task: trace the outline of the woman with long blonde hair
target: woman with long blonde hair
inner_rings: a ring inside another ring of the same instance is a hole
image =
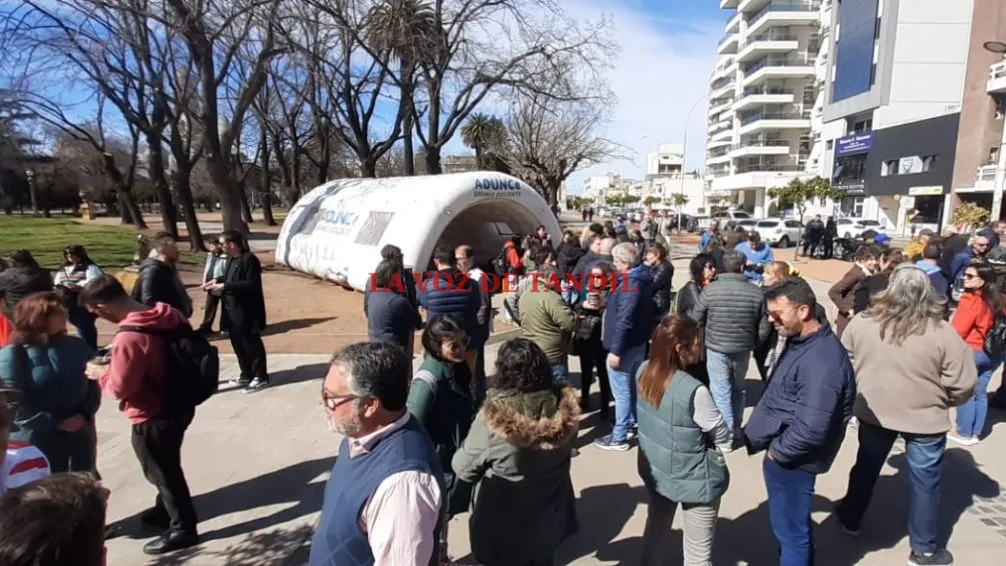
[[[20,410],[10,437],[16,441],[27,442],[39,448],[48,459],[53,472],[95,472],[96,437],[93,433],[94,416],[100,404],[100,391],[96,383],[85,377],[85,368],[94,353],[83,339],[67,335],[67,310],[60,295],[50,292],[30,294],[20,301],[15,308],[13,320],[14,331],[10,343],[0,351],[0,387],[20,391]]]
[[[683,507],[684,561],[685,566],[706,566],[711,564],[712,548],[720,500],[729,485],[729,475],[723,455],[718,446],[731,446],[732,432],[716,407],[708,387],[682,369],[697,362],[703,350],[698,324],[683,315],[672,315],[663,319],[653,333],[649,359],[639,368],[637,412],[639,439],[638,470],[649,495],[649,500],[641,563],[645,566],[673,562],[664,552],[678,504]]]

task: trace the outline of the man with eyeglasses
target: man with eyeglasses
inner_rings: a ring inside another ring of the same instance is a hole
[[[436,551],[443,499],[442,470],[434,447],[422,425],[406,411],[406,403],[411,375],[411,361],[401,348],[392,344],[376,342],[351,344],[335,354],[323,382],[321,396],[331,431],[344,436],[337,459],[326,487],[321,518],[311,546],[308,566],[343,566],[349,564],[388,564],[417,566],[438,564],[440,558]]]
[[[991,244],[990,239],[987,234],[979,233],[974,236],[970,247],[956,254],[953,258],[950,269],[951,275],[951,280],[955,282],[955,287],[962,275],[966,267],[971,264],[973,260],[983,259],[991,248]]]

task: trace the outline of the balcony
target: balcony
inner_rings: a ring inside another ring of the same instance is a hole
[[[719,87],[712,87],[709,97],[710,100],[714,100],[727,97],[732,97],[735,90],[735,82],[730,82]]]
[[[736,59],[737,62],[744,62],[756,60],[763,57],[768,53],[787,52],[798,50],[799,44],[796,35],[776,33],[768,33],[755,36],[749,36],[746,42],[739,45],[739,52]]]
[[[736,32],[728,32],[720,41],[717,48],[717,53],[721,55],[726,54],[731,54],[735,53],[739,42],[739,34]]]
[[[733,134],[733,129],[731,125],[726,126],[728,127],[721,128],[714,131],[710,132],[708,138],[713,141],[721,141],[725,140],[729,142],[732,138]]]
[[[726,58],[723,62],[716,66],[711,78],[714,82],[719,79],[726,78],[733,74],[736,70],[736,60],[731,56]]]
[[[730,158],[738,158],[750,156],[773,155],[789,155],[791,141],[785,140],[774,139],[772,140],[752,140],[744,141],[731,147],[729,154]]]
[[[990,66],[989,75],[987,83],[987,90],[988,94],[1006,94],[1006,59]]]
[[[710,139],[706,146],[707,150],[712,150],[717,148],[726,147],[731,145],[732,141],[728,137],[723,139]]]
[[[736,111],[740,111],[757,106],[769,104],[790,104],[795,102],[795,94],[793,90],[779,87],[764,87],[758,88],[745,89],[744,94],[732,105],[732,110]]]
[[[805,55],[787,59],[777,59],[767,58],[746,68],[744,72],[744,78],[742,84],[745,88],[757,85],[768,79],[809,78],[816,76],[816,72],[813,59],[809,55]]]
[[[762,8],[771,2],[771,0],[742,0],[738,3],[737,8],[738,12],[742,12],[750,14],[760,12]]]
[[[762,112],[746,117],[741,120],[740,135],[745,135],[763,131],[781,130],[790,129],[809,129],[811,125],[810,115],[810,111],[802,112]]]
[[[710,107],[708,115],[711,119],[728,110],[731,108],[731,103],[728,99],[728,101]]]
[[[740,24],[744,19],[744,13],[738,12],[730,18],[727,23],[724,29],[725,33],[734,33],[739,32],[740,28]]]
[[[977,191],[994,191],[997,166],[996,164],[988,164],[979,167],[977,171],[976,180],[974,188]]]
[[[819,21],[820,3],[772,3],[750,18],[747,33],[756,35],[764,32],[769,28],[775,26],[784,26],[807,25],[813,24]]]
[[[737,167],[735,171],[739,174],[757,172],[795,172],[803,170],[797,166],[792,164],[774,163],[763,163],[761,164],[754,164]]]
[[[710,136],[712,136],[721,131],[725,129],[729,130],[732,126],[732,121],[726,120],[720,120],[714,121],[710,120],[710,125],[707,131]]]
[[[731,157],[728,153],[724,153],[721,155],[711,155],[707,157],[706,161],[706,165],[708,166],[726,163],[728,163],[731,161]]]
[[[720,9],[730,9],[737,8],[738,4],[740,0],[720,0]]]

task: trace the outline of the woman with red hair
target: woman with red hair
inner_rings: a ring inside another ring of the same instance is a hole
[[[27,442],[38,447],[48,459],[53,473],[73,471],[94,473],[95,459],[93,421],[100,402],[100,388],[85,376],[85,366],[94,353],[83,339],[67,335],[67,310],[60,296],[52,292],[30,294],[20,301],[15,308],[13,323],[14,331],[10,341],[0,352],[0,388],[19,391],[20,411],[14,423],[10,438],[15,441]]]

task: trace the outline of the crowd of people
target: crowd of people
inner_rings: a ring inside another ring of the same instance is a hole
[[[15,497],[33,499],[34,490],[53,490],[66,505],[74,502],[62,489],[73,484],[97,492],[89,481],[98,481],[96,414],[103,394],[118,401],[119,407],[131,424],[131,442],[144,475],[157,491],[153,506],[141,514],[140,521],[161,534],[143,547],[145,552],[154,556],[199,544],[196,513],[182,467],[180,452],[185,432],[194,417],[194,406],[172,389],[187,382],[174,373],[186,373],[211,352],[206,337],[211,331],[217,304],[222,304],[221,326],[234,347],[242,371],[234,384],[251,393],[269,385],[261,334],[266,322],[259,261],[248,249],[241,233],[225,232],[211,243],[201,289],[211,296],[202,326],[191,328],[192,302],[178,275],[179,250],[174,239],[164,233],[155,238],[150,255],[141,262],[133,289],[128,293],[120,281],[91,261],[82,245],[65,248],[65,264],[53,274],[39,265],[28,249],[14,252],[0,274],[0,293],[4,306],[0,327],[5,329],[0,357],[0,439],[5,447],[5,473],[0,479],[0,492],[26,485],[25,477],[72,474],[76,479],[54,479],[51,486],[36,486]],[[96,321],[99,317],[118,326],[109,346],[99,349]],[[6,522],[0,533],[21,533],[40,549],[42,535],[23,525],[8,532]],[[12,513],[11,520],[25,520],[45,508],[26,504],[23,512]],[[26,564],[30,562],[0,559],[1,564]],[[0,544],[0,558],[11,547]],[[75,336],[68,333],[68,325],[76,328]],[[190,346],[202,343],[202,350]]]
[[[488,565],[552,565],[558,546],[581,526],[570,472],[582,413],[599,410],[605,430],[593,446],[606,451],[637,450],[638,471],[648,496],[641,565],[678,562],[667,554],[673,518],[682,507],[682,559],[687,565],[711,565],[719,508],[731,485],[727,453],[762,454],[770,522],[782,566],[805,566],[815,563],[812,505],[817,477],[829,472],[849,429],[859,438],[846,493],[833,509],[843,532],[857,536],[886,457],[900,436],[909,466],[909,566],[951,565],[954,557],[942,545],[939,493],[946,440],[971,445],[984,434],[988,402],[984,389],[1006,353],[1006,317],[997,247],[1006,222],[978,232],[970,241],[954,234],[919,233],[915,252],[864,242],[847,274],[830,289],[831,317],[793,265],[778,261],[756,235],[724,236],[711,226],[688,266],[688,282],[674,291],[667,232],[648,217],[639,226],[613,221],[562,234],[557,246],[545,229],[507,242],[483,265],[470,244],[437,247],[432,256],[433,270],[465,285],[438,286],[429,278],[403,288],[392,281],[416,281],[396,245],[385,246],[364,302],[370,340],[335,352],[322,383],[321,398],[331,430],[343,436],[308,559],[311,566],[362,564],[450,564],[447,531],[453,517],[468,510],[471,551],[477,563]],[[11,301],[13,332],[0,357],[5,402],[0,405],[0,441],[10,436],[0,488],[0,564],[35,564],[24,557],[55,547],[86,559],[48,564],[100,565],[106,493],[97,481],[94,418],[102,391],[116,399],[132,424],[132,447],[159,497],[141,520],[165,530],[144,549],[154,555],[198,544],[197,519],[178,454],[195,407],[174,405],[165,394],[173,353],[160,334],[188,327],[191,305],[181,287],[167,284],[175,251],[160,241],[132,296],[114,278],[68,260],[66,279],[74,293],[28,288],[45,280],[20,252],[15,275],[0,274],[5,310]],[[260,266],[238,235],[224,233],[217,258],[208,258],[202,289],[219,298],[247,392],[269,383],[260,335],[265,323]],[[494,365],[486,369],[485,350],[496,314],[491,289],[478,283],[490,272],[515,279],[503,300],[505,316],[520,327],[520,337],[501,343]],[[85,313],[120,325],[111,349],[100,355],[84,339],[66,335],[71,300]],[[765,385],[758,399],[747,400],[744,384],[752,358]],[[42,528],[32,518],[59,511],[69,505],[66,523]],[[580,391],[573,390],[568,359],[573,354],[581,360]],[[81,535],[74,542],[50,534],[53,528]],[[599,381],[601,404],[591,403],[590,387]],[[86,263],[86,251],[74,249],[74,262]],[[414,372],[411,358],[418,348],[423,360]],[[209,308],[201,330],[212,331]]]

